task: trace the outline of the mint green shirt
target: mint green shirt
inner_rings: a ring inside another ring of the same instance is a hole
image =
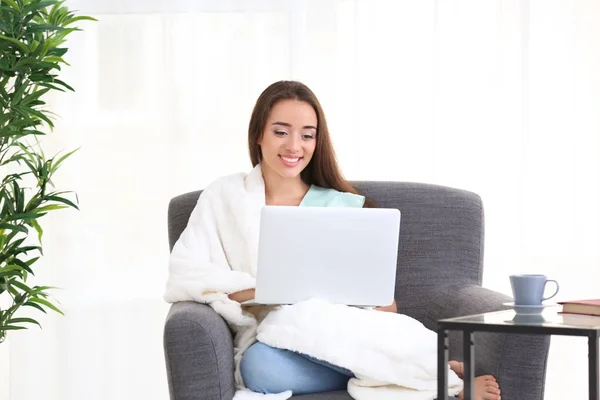
[[[328,189],[313,185],[311,186],[299,205],[299,206],[310,207],[354,207],[359,208],[363,207],[365,200],[364,196],[346,192],[340,192],[334,189]]]

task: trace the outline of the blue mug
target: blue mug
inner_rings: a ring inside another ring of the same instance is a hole
[[[541,305],[542,301],[552,298],[559,292],[559,286],[557,280],[549,280],[545,275],[537,274],[521,274],[519,275],[511,275],[510,279],[515,305]],[[553,282],[556,286],[556,290],[551,296],[545,297],[544,296],[545,289],[548,282]]]

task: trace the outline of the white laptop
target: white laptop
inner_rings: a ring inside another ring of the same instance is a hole
[[[242,304],[247,305],[253,304],[276,305],[291,304],[310,299],[322,299],[333,303],[364,307],[386,306],[392,303],[394,294],[400,226],[400,211],[396,209],[264,206],[261,213],[255,299]]]

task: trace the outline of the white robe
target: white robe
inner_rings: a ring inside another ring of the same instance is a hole
[[[331,304],[315,300],[277,308],[266,308],[258,315],[243,310],[240,304],[228,298],[227,294],[255,287],[260,212],[265,203],[265,192],[260,165],[247,174],[235,174],[215,181],[204,190],[191,214],[188,224],[172,250],[167,288],[164,297],[167,302],[194,301],[209,305],[226,320],[234,334],[235,381],[238,389],[234,400],[261,398],[276,400],[290,398],[291,392],[269,395],[261,395],[245,390],[239,370],[239,364],[244,351],[257,340],[272,346],[305,353],[353,371],[356,376],[348,383],[348,391],[353,398],[359,400],[428,400],[436,397],[437,367],[437,335],[409,316]],[[449,369],[449,395],[455,395],[462,390],[462,381]]]

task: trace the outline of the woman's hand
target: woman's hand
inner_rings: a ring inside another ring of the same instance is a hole
[[[390,312],[397,313],[397,305],[395,299],[394,299],[392,304],[388,306],[378,307],[375,308],[375,310],[387,312]]]
[[[242,303],[246,301],[251,300],[255,298],[255,289],[248,289],[246,290],[240,291],[229,294],[228,297],[232,300]]]

